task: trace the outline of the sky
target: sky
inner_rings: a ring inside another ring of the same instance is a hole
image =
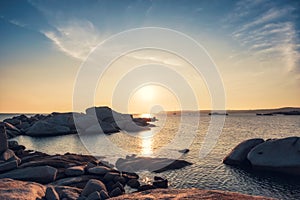
[[[186,0],[116,0],[112,1],[94,0],[76,0],[72,1],[58,0],[0,0],[0,113],[46,113],[54,111],[64,112],[73,110],[81,111],[74,108],[74,93],[81,69],[98,46],[112,36],[128,30],[147,27],[158,27],[179,32],[191,38],[203,47],[216,67],[223,85],[225,97],[225,109],[241,109],[274,108],[290,106],[300,107],[300,46],[299,39],[300,21],[299,17],[300,9],[300,1],[276,0],[200,1]],[[147,113],[159,110],[198,109],[213,109],[212,89],[208,87],[206,77],[201,76],[186,59],[167,51],[155,49],[140,49],[120,57],[110,65],[95,86],[92,102],[83,106],[108,105],[121,112]],[[120,43],[113,46],[108,46],[105,54],[113,53],[122,48]],[[92,80],[87,76],[83,80],[87,83]],[[196,57],[198,52],[189,52]],[[157,81],[166,78],[162,84]],[[142,38],[136,38],[133,44]],[[191,91],[191,95],[187,95],[186,91]],[[148,80],[143,83],[137,80]],[[142,39],[147,40],[146,36]]]

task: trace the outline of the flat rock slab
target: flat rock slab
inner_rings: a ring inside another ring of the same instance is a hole
[[[52,182],[56,179],[57,169],[49,166],[40,166],[38,167],[30,167],[21,169],[17,169],[10,171],[6,173],[0,174],[0,178],[9,178],[19,180],[28,181],[32,181],[44,184]]]
[[[185,199],[196,199],[223,200],[242,200],[240,199],[247,200],[272,200],[272,198],[263,197],[246,195],[238,193],[233,192],[229,192],[214,190],[191,189],[156,189],[152,190],[149,190],[135,193],[127,194],[112,198],[109,199],[114,200],[127,200],[125,199],[135,200],[164,199],[174,199],[178,200]]]
[[[128,157],[125,159],[119,158],[116,163],[116,166],[118,170],[123,171],[134,172],[138,171],[147,170],[153,172],[161,172],[169,170],[180,169],[187,166],[192,165],[192,163],[182,160],[177,160],[165,158],[161,158],[141,157]]]
[[[42,199],[42,197],[46,195],[45,194],[46,187],[40,184],[32,182],[25,182],[16,180],[8,179],[0,179],[0,199],[3,200],[20,200],[18,199],[27,200],[31,200]]]

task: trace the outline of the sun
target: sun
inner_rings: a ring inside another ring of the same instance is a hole
[[[137,91],[136,94],[139,97],[144,101],[153,101],[151,100],[155,99],[155,90],[153,86],[149,85],[145,86],[144,86]]]

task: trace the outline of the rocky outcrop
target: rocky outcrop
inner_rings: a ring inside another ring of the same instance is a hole
[[[285,173],[297,175],[300,175],[300,137],[288,137],[288,138],[269,140],[255,147],[249,152],[247,157],[251,164],[253,169],[260,170],[265,170]]]
[[[192,163],[182,160],[177,160],[165,158],[160,158],[142,157],[138,157],[132,156],[134,157],[128,157],[125,159],[119,158],[116,163],[117,170],[118,169],[124,171],[138,171],[147,170],[153,172],[157,172],[157,173],[169,170],[180,169],[187,166],[192,165]]]
[[[242,200],[240,199],[247,200],[271,200],[272,198],[263,197],[257,196],[253,196],[232,192],[221,191],[215,190],[209,190],[197,189],[193,188],[195,189],[158,189],[150,190],[123,195],[116,197],[110,199],[113,200],[137,200],[160,199],[177,199],[175,200],[191,199],[195,200],[199,199],[226,200]]]
[[[264,143],[262,139],[256,139],[248,140],[243,142],[233,149],[231,153],[222,161],[226,164],[235,166],[244,167],[246,163],[251,169],[256,170],[260,170],[276,172],[294,175],[300,175],[300,137],[287,137],[289,138],[275,139],[271,139],[264,141]]]
[[[9,179],[0,179],[0,199],[3,200],[21,200],[19,199],[26,200],[32,200],[43,199],[41,198],[45,196],[45,193],[46,187],[40,184],[32,182],[27,182]]]
[[[14,118],[5,119],[4,122],[0,122],[4,128],[1,128],[0,133],[5,131],[8,138],[13,138],[20,135],[26,135],[34,137],[53,136],[71,134],[75,134],[79,132],[83,134],[102,134],[100,133],[109,134],[116,133],[122,130],[130,132],[135,132],[147,130],[151,127],[147,119],[139,118],[134,119],[131,114],[123,114],[115,111],[108,107],[91,107],[86,110],[86,114],[72,112],[60,113],[54,112],[48,115],[42,115],[38,114],[34,116],[30,117],[23,115],[12,117]]]
[[[236,146],[224,159],[223,162],[224,164],[233,165],[239,166],[248,165],[247,155],[254,147],[264,142],[264,140],[259,138],[254,138],[256,139],[251,139],[244,141]]]
[[[2,123],[0,123],[0,154],[1,154],[7,150],[8,149],[8,145],[6,132],[5,125]]]

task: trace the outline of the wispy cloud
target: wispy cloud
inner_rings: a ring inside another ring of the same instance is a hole
[[[56,26],[57,31],[41,31],[44,35],[52,41],[59,50],[75,58],[82,60],[86,58],[89,53],[101,40],[100,33],[94,26],[90,21],[84,20],[85,21],[79,20],[72,20],[74,21],[67,22],[62,25]]]
[[[245,0],[247,1],[240,1],[235,7],[236,14],[229,17],[229,20],[234,24],[238,22],[239,26],[232,33],[232,38],[240,43],[243,48],[245,48],[248,56],[256,56],[260,61],[269,60],[271,58],[280,59],[282,62],[282,66],[286,66],[286,71],[291,71],[300,70],[299,61],[300,61],[300,57],[297,46],[297,31],[294,22],[289,18],[294,8],[288,5],[283,7],[274,6],[267,4],[259,0],[251,1]],[[253,10],[258,10],[255,14],[253,17]],[[237,15],[239,19],[234,19]],[[251,9],[252,13],[248,10]]]

